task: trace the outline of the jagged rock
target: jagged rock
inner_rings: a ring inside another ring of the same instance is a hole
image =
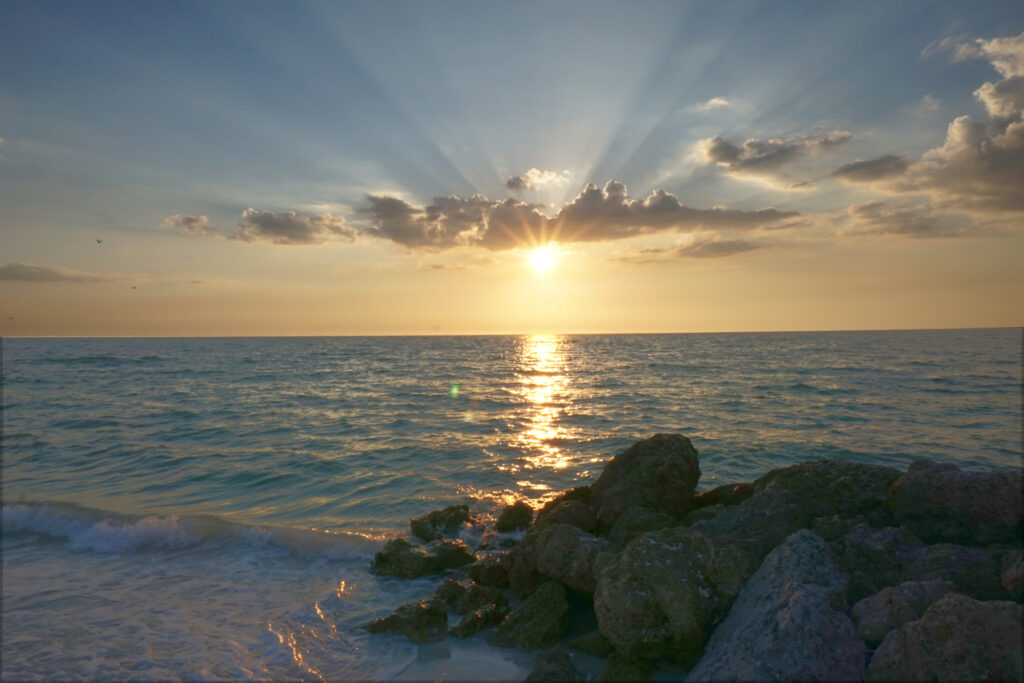
[[[440,510],[436,510],[422,516],[410,520],[410,526],[413,535],[425,541],[431,541],[439,538],[446,534],[452,534],[458,531],[463,523],[469,523],[471,519],[467,505],[453,505]]]
[[[851,611],[857,625],[857,633],[868,645],[874,647],[881,643],[889,632],[905,623],[918,619],[929,606],[954,588],[949,582],[938,580],[932,580],[921,582],[906,582],[894,587],[888,587],[856,603]]]
[[[503,622],[508,615],[508,606],[503,602],[484,606],[464,616],[452,630],[451,634],[461,637],[468,637],[483,629]]]
[[[563,633],[567,624],[569,609],[564,586],[556,581],[547,581],[539,586],[525,601],[521,607],[513,612],[495,631],[491,639],[492,644],[523,649],[533,649],[553,644]]]
[[[481,585],[501,588],[508,585],[509,564],[508,553],[496,553],[483,556],[467,569],[468,574],[474,581]]]
[[[679,516],[691,506],[695,487],[700,475],[697,451],[685,436],[674,434],[657,434],[651,438],[635,443],[606,464],[600,477],[592,486],[590,503],[603,527],[610,528],[622,513],[634,505],[645,506]]]
[[[423,643],[443,640],[447,635],[447,611],[444,601],[431,599],[403,605],[386,617],[374,620],[365,626],[370,633],[394,632],[405,636],[415,643]]]
[[[498,588],[482,586],[472,581],[459,581],[449,578],[436,589],[433,597],[452,607],[460,614],[464,614],[495,604],[506,604],[507,602]]]
[[[754,484],[750,482],[722,485],[694,495],[693,506],[697,508],[714,505],[721,505],[726,506],[739,504],[754,494]]]
[[[589,534],[574,526],[566,524],[554,524],[539,531],[528,543],[524,541],[524,550],[532,560],[535,570],[541,575],[555,579],[575,590],[592,594],[596,586],[597,574],[604,565],[612,559],[607,541]]]
[[[570,648],[576,650],[598,657],[606,657],[613,651],[613,647],[604,636],[602,636],[598,630],[572,639],[567,643]]]
[[[539,529],[555,524],[568,524],[576,527],[586,532],[594,532],[598,525],[597,517],[589,505],[579,500],[565,500],[548,509],[542,509],[538,514],[533,526]]]
[[[643,533],[654,531],[676,525],[674,517],[664,512],[653,512],[645,507],[637,506],[631,506],[618,517],[608,534],[609,545],[618,550],[624,547],[627,543]]]
[[[613,652],[607,657],[605,667],[597,679],[601,683],[613,683],[631,681],[646,681],[654,666],[653,662],[645,659],[626,656],[619,652]]]
[[[921,619],[907,623],[888,634],[873,656],[867,670],[867,680],[1022,680],[1024,673],[1021,650],[1022,634],[1022,605],[1006,601],[980,602],[958,593],[950,593],[927,608]]]
[[[691,671],[686,680],[859,680],[863,677],[866,649],[849,617],[832,606],[833,598],[844,591],[846,580],[830,558],[824,541],[811,531],[801,529],[770,553],[737,596],[724,620],[718,625],[697,665]]]
[[[912,463],[906,472],[892,483],[890,504],[899,523],[928,543],[949,542],[965,545],[986,545],[999,542],[1020,543],[1022,514],[1022,478],[1020,472],[982,472],[961,470],[956,465],[919,460]]]
[[[574,683],[582,680],[578,672],[573,666],[567,651],[563,648],[554,648],[537,653],[532,671],[525,680],[528,683],[554,682],[554,681]]]
[[[678,527],[644,534],[630,542],[616,558],[602,569],[594,595],[594,606],[601,632],[624,657],[655,659],[669,655],[681,661],[691,660],[699,654],[710,631],[756,566],[754,557],[735,546],[721,544],[692,528]]]
[[[500,514],[495,525],[496,530],[503,533],[517,530],[526,529],[533,522],[533,510],[527,503],[520,501],[505,507]]]
[[[433,541],[422,547],[414,546],[404,539],[398,538],[390,541],[375,555],[371,565],[371,573],[407,578],[414,578],[443,571],[470,563],[475,560],[475,555],[464,542],[445,539]]]

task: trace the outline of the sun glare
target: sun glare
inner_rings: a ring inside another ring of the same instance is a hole
[[[558,254],[556,245],[552,243],[541,247],[534,248],[529,254],[529,262],[534,271],[541,273],[549,272],[555,265],[557,261]]]

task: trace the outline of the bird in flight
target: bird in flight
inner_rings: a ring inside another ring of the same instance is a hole
[[[95,237],[95,242],[96,240],[97,244],[101,244],[103,241],[102,239],[96,238]]]

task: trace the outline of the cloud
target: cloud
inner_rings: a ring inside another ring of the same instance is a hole
[[[20,262],[12,262],[0,267],[0,281],[43,282],[62,282],[84,284],[96,284],[114,282],[114,278],[59,267],[39,265]]]
[[[175,214],[164,219],[163,226],[170,228],[181,228],[184,233],[191,236],[198,236],[215,237],[219,236],[217,232],[213,227],[209,225],[209,218],[205,215],[189,215]]]
[[[713,97],[707,101],[696,105],[690,108],[691,111],[704,112],[720,108],[729,108],[734,105],[727,99],[720,97]]]
[[[539,189],[564,186],[571,180],[571,171],[565,170],[560,172],[540,170],[532,167],[524,174],[511,177],[505,183],[507,189],[514,191],[521,191],[527,189]]]
[[[930,94],[925,94],[918,103],[915,109],[915,114],[919,117],[925,116],[940,109],[940,104],[939,100]]]
[[[836,149],[850,141],[853,137],[849,132],[840,130],[820,132],[805,136],[786,139],[774,138],[764,142],[752,137],[740,145],[718,136],[701,142],[707,163],[716,163],[730,174],[740,176],[755,176],[790,181],[790,187],[807,187],[807,181],[792,182],[790,176],[783,171],[782,167],[802,157]]]
[[[1020,35],[1011,37],[987,39],[977,39],[972,43],[962,43],[956,46],[954,53],[954,61],[961,61],[976,58],[987,59],[1003,77],[1024,76],[1024,32]]]
[[[872,182],[901,174],[906,171],[909,165],[905,159],[895,155],[889,154],[874,159],[863,161],[857,161],[843,165],[836,169],[832,175],[845,181],[857,183]]]
[[[844,224],[840,231],[841,235],[889,235],[919,238],[952,237],[966,234],[967,223],[960,217],[945,215],[938,215],[926,206],[893,205],[885,202],[876,201],[849,207],[839,221]]]
[[[492,201],[478,194],[468,198],[453,196],[437,198],[427,207],[417,207],[395,197],[368,195],[370,206],[362,210],[370,220],[362,232],[414,249],[445,249],[457,246],[479,247],[492,250],[503,250],[550,240],[564,243],[624,239],[632,236],[662,232],[691,232],[698,229],[747,230],[764,227],[799,214],[768,208],[751,211],[743,211],[721,207],[698,209],[683,205],[674,195],[657,189],[644,199],[630,197],[627,188],[620,182],[611,180],[602,189],[590,183],[552,218],[536,206],[512,199]]]
[[[347,225],[343,217],[336,217],[328,213],[317,215],[305,215],[292,211],[284,212],[260,211],[250,207],[244,211],[236,233],[231,235],[230,239],[248,242],[267,242],[280,245],[314,245],[336,240],[353,241],[357,233],[355,229]]]
[[[766,244],[753,242],[745,240],[722,240],[715,237],[710,237],[682,245],[670,247],[646,248],[612,258],[616,262],[635,265],[690,258],[722,258],[766,247]]]

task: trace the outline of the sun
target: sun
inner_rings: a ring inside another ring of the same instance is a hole
[[[535,272],[540,273],[547,273],[553,269],[558,259],[558,255],[557,244],[550,243],[541,247],[537,247],[531,250],[528,256],[530,265]]]

